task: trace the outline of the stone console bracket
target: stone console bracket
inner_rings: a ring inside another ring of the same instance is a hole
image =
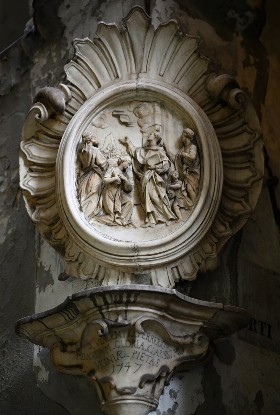
[[[149,286],[130,285],[98,288],[73,295],[57,308],[19,321],[17,325],[17,333],[35,343],[50,349],[53,364],[58,370],[69,374],[87,376],[95,383],[104,411],[109,414],[121,415],[131,413],[142,415],[156,409],[160,395],[167,380],[173,372],[181,366],[192,366],[202,364],[209,355],[209,342],[228,335],[249,323],[249,315],[245,310],[235,307],[200,301],[184,296],[174,290],[157,288]]]

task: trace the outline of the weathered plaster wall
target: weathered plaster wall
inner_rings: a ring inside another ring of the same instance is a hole
[[[42,392],[37,388],[32,366],[33,354],[33,347],[20,339],[14,333],[14,322],[22,316],[34,313],[35,295],[35,235],[34,228],[26,212],[19,188],[18,179],[18,162],[19,144],[22,125],[31,102],[30,81],[31,49],[35,48],[35,43],[28,38],[11,48],[0,56],[0,122],[1,126],[0,133],[0,274],[1,278],[0,289],[0,400],[0,414],[16,414],[23,415],[27,413],[47,414],[51,411],[59,415],[65,414],[65,410],[59,408],[57,404],[48,400]]]
[[[101,415],[95,393],[87,381],[56,373],[52,368],[45,350],[35,350],[35,372],[39,390],[32,375],[32,347],[14,335],[14,323],[20,317],[50,308],[60,303],[70,293],[91,287],[87,282],[60,282],[56,279],[61,270],[60,260],[53,250],[35,234],[31,222],[27,216],[18,187],[18,152],[21,127],[34,95],[43,86],[55,84],[63,79],[63,67],[73,53],[71,42],[74,37],[93,37],[99,20],[114,21],[119,25],[132,6],[138,4],[150,11],[155,25],[172,18],[176,19],[183,31],[202,38],[201,52],[209,56],[216,72],[233,74],[252,98],[261,121],[268,158],[264,187],[255,213],[243,230],[225,248],[219,269],[208,275],[203,275],[193,284],[181,284],[178,288],[194,297],[242,305],[249,308],[257,323],[253,328],[229,339],[220,340],[216,345],[216,357],[204,367],[192,369],[174,376],[162,397],[159,408],[153,415],[205,415],[211,413],[218,415],[271,415],[280,412],[280,382],[278,374],[280,366],[280,337],[278,296],[280,279],[279,214],[280,193],[276,178],[280,176],[280,140],[278,134],[280,127],[277,75],[280,71],[279,20],[279,5],[277,0],[254,0],[240,1],[214,0],[210,2],[190,0],[123,1],[119,0],[33,0],[35,29],[0,57],[0,204],[0,259],[1,263],[0,348],[1,356],[0,367],[0,411],[2,415],[31,413],[35,415],[90,414]],[[267,328],[260,321],[272,327],[269,338]]]
[[[17,41],[24,34],[24,30],[29,19],[29,0],[16,1],[16,11],[15,8],[15,2],[8,2],[4,0],[0,0],[0,51],[1,51],[7,48],[13,43]]]

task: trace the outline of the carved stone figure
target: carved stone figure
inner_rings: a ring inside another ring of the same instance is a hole
[[[85,131],[82,136],[82,146],[78,154],[78,161],[80,165],[80,175],[77,180],[78,184],[78,196],[82,210],[83,210],[85,217],[89,218],[94,215],[99,202],[102,180],[104,172],[106,169],[108,164],[107,160],[98,148],[98,144],[91,132]]]
[[[105,174],[103,181],[102,196],[102,208],[105,215],[100,216],[95,219],[101,222],[110,225],[121,225],[125,226],[130,224],[133,207],[133,202],[129,194],[132,189],[132,185],[130,182],[126,172],[129,165],[128,159],[123,157],[118,159],[117,166],[109,168]]]
[[[168,182],[168,197],[170,201],[172,209],[172,210],[177,217],[177,221],[178,221],[182,219],[182,215],[180,209],[184,209],[188,210],[192,207],[193,203],[183,192],[182,189],[183,184],[182,180],[180,180],[178,170],[174,170],[169,173]]]
[[[180,138],[182,143],[182,147],[177,154],[175,158],[175,164],[178,170],[181,174],[183,178],[184,182],[183,189],[191,200],[193,203],[196,199],[199,185],[200,173],[200,161],[196,145],[191,141],[195,138],[194,131],[189,128],[184,129]]]
[[[144,147],[136,148],[134,146],[127,137],[123,140],[120,140],[126,147],[129,154],[133,159],[133,169],[136,176],[140,182],[140,197],[145,214],[145,222],[141,227],[153,227],[158,223],[162,222],[168,225],[172,220],[176,220],[177,218],[171,209],[170,202],[167,195],[166,181],[166,177],[170,167],[171,163],[163,147],[160,146],[161,138],[156,130],[149,135],[149,136]]]

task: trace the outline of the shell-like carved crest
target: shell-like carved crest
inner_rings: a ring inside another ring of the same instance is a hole
[[[141,8],[135,7],[127,16],[121,29],[113,24],[99,23],[95,39],[74,39],[75,53],[73,59],[65,68],[67,83],[54,87],[43,88],[36,97],[25,122],[21,146],[21,183],[28,212],[42,235],[63,255],[65,262],[65,277],[95,278],[98,284],[117,284],[135,282],[145,275],[154,285],[173,286],[178,280],[194,280],[198,271],[213,270],[217,265],[218,254],[225,242],[244,225],[257,201],[263,172],[260,127],[252,105],[233,78],[227,75],[217,76],[207,70],[207,60],[200,57],[198,50],[199,40],[181,33],[175,21],[161,25],[155,30],[149,18]]]

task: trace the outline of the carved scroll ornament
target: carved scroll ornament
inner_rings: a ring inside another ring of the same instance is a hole
[[[109,415],[121,415],[125,414],[146,415],[157,408],[159,398],[166,382],[178,367],[190,367],[203,364],[211,355],[211,347],[209,342],[232,333],[238,328],[245,326],[249,321],[249,315],[245,310],[235,307],[195,300],[178,293],[174,290],[136,285],[118,287],[100,287],[76,294],[54,310],[20,320],[17,324],[17,333],[36,344],[50,348],[52,363],[59,370],[68,374],[86,376],[95,384],[100,398],[103,411]]]
[[[176,22],[171,21],[154,29],[149,18],[140,7],[135,7],[124,20],[124,28],[118,29],[115,25],[100,23],[95,39],[76,39],[74,59],[65,67],[67,83],[55,88],[47,87],[39,92],[25,122],[21,146],[21,185],[28,211],[38,230],[65,259],[65,277],[96,278],[99,284],[127,283],[144,273],[149,274],[154,285],[173,286],[177,281],[194,279],[198,271],[213,270],[217,265],[218,255],[226,241],[244,225],[257,201],[263,172],[261,134],[258,120],[250,102],[232,77],[225,75],[217,76],[207,71],[207,60],[200,57],[198,50],[199,40],[179,32]]]

